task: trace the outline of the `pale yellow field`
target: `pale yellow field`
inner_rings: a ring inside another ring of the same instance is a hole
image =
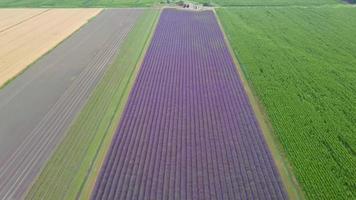
[[[0,12],[0,32],[2,32],[7,29],[17,25],[19,23],[23,22],[32,18],[42,13],[47,11],[49,9],[1,9]]]
[[[0,9],[0,86],[2,85],[25,69],[29,65],[41,56],[47,52],[87,22],[91,18],[98,14],[102,9],[16,9]]]

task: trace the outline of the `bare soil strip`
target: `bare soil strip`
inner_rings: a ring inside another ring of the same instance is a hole
[[[9,20],[2,20],[6,28],[0,28],[5,31],[0,32],[0,86],[2,85],[25,69],[25,68],[51,49],[87,22],[91,18],[97,15],[102,9],[56,9],[50,10],[41,14],[41,10],[37,11],[31,11],[27,14],[21,15],[12,20],[5,16],[10,16],[14,13],[20,12],[23,10],[13,10],[11,11],[1,10],[0,11],[2,17]],[[29,21],[25,19],[29,17]],[[30,17],[35,15],[36,17]]]
[[[112,61],[127,33],[135,20],[135,13],[128,9],[122,10],[115,9],[104,11],[93,20],[46,55],[39,60],[24,73],[0,91],[0,199],[20,199],[44,166],[46,161],[63,137],[66,130],[75,116],[81,109],[96,84],[101,78],[107,67]]]

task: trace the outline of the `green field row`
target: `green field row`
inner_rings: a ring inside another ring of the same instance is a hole
[[[212,5],[227,6],[279,6],[298,5],[318,5],[333,4],[337,4],[342,2],[342,0],[195,0],[198,2],[203,3],[207,3]]]
[[[234,51],[250,84],[263,104],[274,129],[276,136],[282,145],[287,157],[291,164],[297,178],[308,199],[356,199],[356,193],[356,97],[356,19],[355,8],[344,6],[330,8],[325,7],[313,8],[265,8],[261,7],[249,8],[217,9],[218,13]]]

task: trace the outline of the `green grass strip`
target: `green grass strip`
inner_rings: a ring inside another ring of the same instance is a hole
[[[86,105],[70,127],[66,136],[62,142],[57,148],[38,178],[27,194],[26,199],[76,199],[81,196],[81,192],[86,184],[89,175],[97,174],[98,160],[103,160],[106,151],[109,147],[111,139],[122,113],[135,79],[138,72],[139,64],[144,53],[151,33],[159,14],[159,10],[153,9],[148,9],[141,17],[130,33],[121,47],[120,52],[117,57],[93,92]],[[88,193],[90,194],[90,190],[84,190]]]

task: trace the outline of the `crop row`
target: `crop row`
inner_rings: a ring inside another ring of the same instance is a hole
[[[121,97],[125,90],[130,75],[135,68],[135,64],[137,57],[134,48],[127,46],[125,41],[138,19],[144,11],[142,10],[108,10],[103,12],[101,20],[98,19],[96,26],[100,24],[105,26],[114,27],[113,32],[106,44],[111,42],[110,48],[103,48],[98,53],[102,58],[94,64],[105,64],[107,68],[104,75],[90,97],[88,97],[88,102],[67,131],[67,134],[52,156],[36,181],[26,196],[27,199],[73,199],[77,198],[88,174],[90,170],[91,165],[95,160],[97,152],[110,124],[117,107],[121,102]],[[127,51],[131,53],[132,64],[125,59],[112,63],[119,50],[120,58],[126,58],[120,54],[125,54]],[[119,20],[125,20],[125,23],[119,24]],[[97,27],[100,31],[101,26]],[[120,62],[126,62],[124,65]],[[133,44],[139,45],[137,42]]]
[[[235,52],[252,86],[265,107],[275,132],[283,147],[299,182],[307,197],[311,199],[355,199],[356,161],[355,157],[356,135],[356,101],[355,84],[356,74],[355,70],[356,62],[355,54],[356,48],[356,41],[354,35],[356,24],[354,20],[348,20],[356,17],[354,8],[346,6],[338,7],[308,8],[260,8],[218,9],[218,13]]]
[[[212,11],[190,12],[166,9],[162,13],[159,23],[130,96],[120,123],[93,193],[92,199],[234,199],[245,198],[285,199],[286,195],[274,163],[263,137],[226,45],[221,31]]]

